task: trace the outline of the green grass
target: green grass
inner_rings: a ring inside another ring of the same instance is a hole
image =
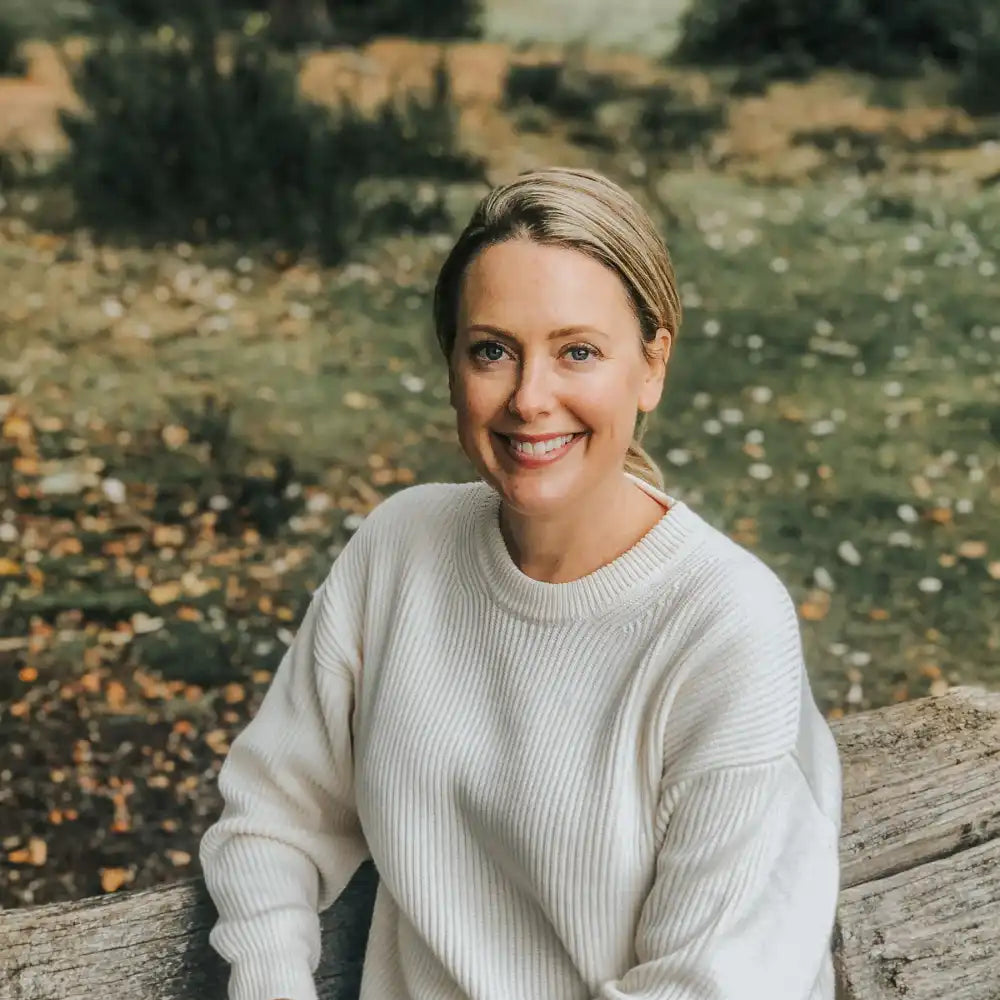
[[[834,588],[825,618],[803,621],[804,642],[817,695],[826,709],[843,706],[853,679],[861,684],[860,708],[925,694],[937,669],[948,682],[1000,686],[1000,631],[995,614],[999,585],[986,568],[1000,557],[1000,472],[997,461],[1000,334],[1000,191],[954,199],[896,191],[891,198],[854,180],[800,189],[750,187],[718,175],[677,173],[663,191],[668,203],[684,207],[680,225],[668,234],[688,311],[671,362],[665,397],[646,442],[664,467],[669,491],[758,553],[785,581],[798,603],[813,598],[817,582]],[[240,292],[234,255],[221,248],[184,261],[169,253],[124,252],[117,271],[99,275],[71,311],[54,295],[48,319],[42,291],[69,280],[70,264],[32,270],[9,244],[0,271],[16,275],[23,301],[36,302],[38,316],[8,330],[7,349],[21,348],[21,377],[33,379],[32,404],[46,411],[92,411],[119,425],[145,427],[170,416],[169,400],[190,402],[206,390],[219,392],[235,405],[234,432],[263,452],[285,451],[318,477],[333,467],[365,472],[372,461],[412,469],[418,481],[468,478],[471,473],[455,442],[445,376],[429,330],[429,288],[448,238],[403,237],[368,253],[369,263],[340,270],[276,272],[256,263],[246,275],[254,287]],[[126,318],[110,321],[100,303],[121,293],[124,280],[134,289]],[[957,555],[962,542],[986,542],[985,558]],[[156,476],[156,454],[129,475]],[[173,288],[168,303],[154,304],[155,286]],[[850,542],[861,561],[855,566],[839,553]],[[144,340],[127,332],[142,321],[150,325]],[[190,279],[182,295],[176,273],[186,269]],[[235,302],[220,309],[218,294],[232,294]]]

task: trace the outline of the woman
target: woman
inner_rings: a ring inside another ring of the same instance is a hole
[[[590,172],[550,168],[523,176],[486,196],[440,271],[434,312],[461,443],[482,481],[412,486],[381,504],[350,540],[317,593],[257,715],[234,742],[219,778],[225,809],[202,843],[203,874],[220,913],[211,943],[231,964],[231,1000],[314,1000],[320,911],[330,905],[369,855],[380,876],[362,981],[363,1000],[826,1000],[833,997],[831,943],[839,881],[840,767],[835,743],[808,687],[795,608],[784,586],[766,565],[668,494],[635,435],[660,398],[681,311],[669,255],[643,209],[618,186]]]

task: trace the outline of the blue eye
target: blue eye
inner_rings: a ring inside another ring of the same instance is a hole
[[[504,353],[504,348],[497,342],[485,341],[475,345],[472,349],[473,356],[478,359],[489,362],[496,362],[502,360]]]
[[[582,345],[576,345],[568,349],[573,361],[582,362],[588,361],[596,355],[594,349],[588,346]],[[584,356],[578,356],[578,352],[584,352]]]

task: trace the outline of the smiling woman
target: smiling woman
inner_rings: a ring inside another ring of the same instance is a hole
[[[226,808],[202,841],[201,866],[220,915],[210,941],[231,964],[231,1000],[313,999],[321,946],[318,914],[338,897],[363,859],[371,857],[380,876],[361,983],[363,1000],[508,1000],[512,997],[559,1000],[833,1000],[831,940],[838,893],[841,772],[835,741],[810,692],[794,603],[768,566],[670,495],[638,441],[643,419],[661,398],[681,315],[671,262],[651,220],[625,191],[594,173],[553,168],[524,175],[484,198],[441,269],[435,295],[435,318],[460,439],[479,481],[411,486],[381,504],[350,540],[316,594],[257,715],[233,743],[219,779]]]

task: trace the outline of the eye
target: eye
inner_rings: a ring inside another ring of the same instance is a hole
[[[470,350],[472,357],[477,360],[489,363],[494,363],[498,362],[502,359],[506,349],[499,343],[495,341],[482,341],[472,346]]]
[[[572,345],[566,351],[573,361],[582,363],[591,360],[596,357],[598,352],[590,345]]]

